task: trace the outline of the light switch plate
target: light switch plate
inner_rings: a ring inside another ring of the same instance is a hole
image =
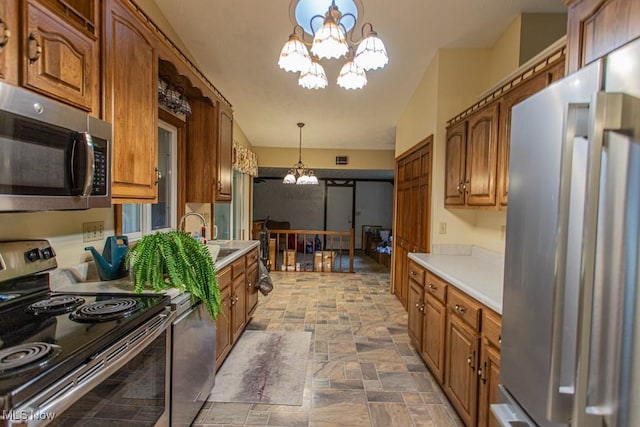
[[[104,239],[104,221],[97,221],[95,222],[87,222],[83,223],[83,243],[95,241],[100,241]]]
[[[447,232],[447,223],[445,222],[440,222],[439,225],[439,234],[446,234]]]

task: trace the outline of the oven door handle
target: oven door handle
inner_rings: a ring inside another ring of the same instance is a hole
[[[80,399],[87,392],[109,377],[137,355],[165,331],[170,333],[169,328],[176,315],[168,306],[165,310],[104,351],[99,353],[87,363],[72,372],[15,410],[19,414],[28,414],[28,420],[21,419],[7,420],[5,425],[12,427],[25,426],[29,427],[44,425],[50,422]]]

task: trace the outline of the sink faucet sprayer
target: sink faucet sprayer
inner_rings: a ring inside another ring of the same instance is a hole
[[[178,230],[180,231],[184,231],[184,223],[186,218],[190,216],[196,216],[201,220],[202,224],[201,230],[201,234],[203,241],[206,241],[206,228],[208,225],[206,220],[204,216],[201,214],[197,212],[189,212],[187,213],[186,213],[180,218],[178,226]]]

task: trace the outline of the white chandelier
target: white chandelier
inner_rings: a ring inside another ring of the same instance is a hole
[[[297,163],[289,170],[283,181],[284,184],[294,184],[303,185],[312,184],[314,185],[319,183],[317,178],[314,174],[312,170],[310,170],[302,163],[301,158],[302,127],[306,124],[300,122],[296,124],[300,128],[299,151],[299,159]]]
[[[367,83],[366,72],[384,67],[389,61],[384,44],[373,29],[372,23],[362,24],[359,40],[354,40],[354,32],[358,17],[358,0],[338,0],[349,12],[341,13],[335,0],[324,2],[315,0],[292,0],[291,7],[293,19],[296,23],[280,54],[278,65],[284,70],[290,72],[299,72],[298,85],[310,89],[326,88],[328,81],[324,70],[318,60],[346,57],[347,62],[343,65],[337,79],[337,84],[346,89],[362,89]],[[313,25],[319,22],[322,18],[322,26],[316,31]],[[305,34],[310,34],[313,38],[312,42],[305,40]],[[323,16],[317,12],[319,7],[326,11]],[[310,54],[306,46],[310,46]]]

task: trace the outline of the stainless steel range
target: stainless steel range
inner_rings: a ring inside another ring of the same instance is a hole
[[[134,421],[137,426],[169,425],[171,324],[175,317],[169,306],[169,297],[153,294],[63,294],[50,292],[48,270],[56,268],[55,253],[46,240],[0,242],[0,411],[0,426],[73,425],[110,425],[124,421]]]

